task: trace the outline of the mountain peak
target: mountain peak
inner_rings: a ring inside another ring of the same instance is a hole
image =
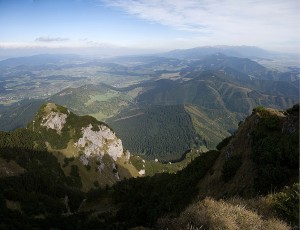
[[[123,148],[122,140],[118,138],[114,131],[106,124],[90,116],[78,116],[64,107],[53,103],[48,103],[41,106],[33,121],[27,125],[27,129],[34,131],[40,138],[36,142],[40,146],[44,146],[50,152],[57,156],[62,162],[62,166],[71,159],[75,159],[74,161],[80,170],[79,174],[83,177],[89,177],[87,171],[83,168],[94,168],[95,172],[93,178],[87,179],[88,182],[85,182],[85,189],[89,189],[93,186],[94,178],[102,185],[111,184],[125,177],[139,176],[137,170],[130,162],[130,152]]]
[[[54,129],[59,134],[61,134],[61,131],[64,126],[66,122],[67,117],[70,112],[68,109],[66,114],[65,108],[57,105],[53,103],[47,103],[43,108],[42,106],[43,117],[41,125],[47,128],[48,129]]]
[[[46,132],[50,130],[54,131],[67,142],[73,141],[74,153],[72,155],[79,156],[81,161],[84,165],[88,165],[88,159],[93,156],[97,157],[100,161],[106,153],[115,161],[124,154],[122,142],[106,124],[95,119],[89,116],[78,116],[72,113],[66,108],[53,103],[47,103],[42,106],[38,113],[37,117],[40,121],[41,128],[46,128]],[[130,156],[128,153],[127,158]]]

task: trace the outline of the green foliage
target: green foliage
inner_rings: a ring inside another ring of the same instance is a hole
[[[56,109],[53,109],[54,112],[59,112],[64,114],[68,114],[69,112],[67,108],[60,105],[56,104]]]
[[[76,142],[81,136],[82,138],[82,128],[87,126],[92,125],[92,130],[95,131],[99,131],[99,125],[103,125],[107,126],[111,129],[108,125],[103,122],[99,121],[93,117],[89,116],[78,116],[72,113],[71,112],[67,118],[67,122],[63,129],[62,128],[62,132],[66,133],[70,133],[70,129],[74,129],[75,131],[74,137],[73,135],[72,137]]]
[[[4,148],[0,146],[0,157],[9,160],[13,160],[26,170],[24,173],[18,176],[6,177],[0,178],[0,190],[2,195],[0,198],[20,202],[23,214],[19,221],[22,221],[22,217],[28,220],[35,215],[44,215],[47,217],[50,215],[59,215],[66,212],[63,198],[67,195],[69,198],[71,210],[73,211],[77,210],[83,198],[83,193],[79,190],[80,186],[73,183],[65,175],[55,157],[51,154],[45,151],[38,151],[30,149],[20,148]],[[9,223],[14,220],[8,214],[6,221]]]
[[[258,106],[252,110],[255,112],[261,112],[265,110],[265,107],[260,105],[261,106]]]
[[[131,153],[142,156],[147,159],[152,159],[157,158],[163,161],[178,160],[184,152],[188,150],[194,145],[199,145],[202,143],[201,139],[197,134],[192,123],[191,118],[182,105],[177,106],[153,106],[146,109],[133,110],[125,111],[116,118],[107,121],[114,127],[114,128],[119,137],[121,138],[126,149],[128,149]]]
[[[133,165],[138,171],[144,169],[143,164],[144,166],[143,159],[137,156],[131,156],[130,160]]]
[[[12,132],[4,132],[0,131],[0,147],[13,148],[36,149],[34,150],[45,150],[45,145],[40,134],[32,131],[28,129],[17,129],[16,131]]]
[[[238,155],[234,155],[225,160],[225,161],[223,165],[222,172],[222,179],[226,182],[228,181],[234,176],[241,165],[242,163],[241,158],[242,157]]]
[[[251,135],[252,139],[252,158],[257,166],[257,178],[255,178],[255,188],[257,192],[265,194],[275,189],[279,189],[290,183],[290,178],[296,178],[298,174],[299,144],[299,133],[298,131],[291,133],[282,133],[282,122],[276,115],[270,114],[267,111],[261,115],[262,117],[256,129],[252,131]],[[298,115],[294,116],[298,119]]]
[[[146,224],[150,226],[153,225],[158,218],[169,213],[178,213],[184,209],[192,200],[197,193],[197,184],[199,181],[207,172],[213,164],[219,155],[219,151],[210,151],[199,156],[184,169],[176,174],[157,174],[153,177],[149,177],[125,180],[113,186],[113,197],[116,203],[121,204],[121,207],[117,214],[118,221],[125,222],[125,228]]]
[[[43,136],[43,139],[50,143],[51,147],[57,149],[62,149],[66,148],[69,141],[71,139],[69,130],[65,127],[62,130],[61,134],[58,134],[56,130],[43,128],[42,129],[41,135]]]
[[[273,205],[276,212],[280,217],[284,219],[293,226],[298,226],[299,222],[299,200],[300,192],[299,194],[300,184],[296,183],[291,186],[287,186],[280,192],[273,195],[272,196]]]

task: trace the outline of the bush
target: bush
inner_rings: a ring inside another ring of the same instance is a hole
[[[282,133],[282,124],[285,122],[284,119],[265,110],[263,113],[260,113],[261,117],[257,127],[251,132],[251,142],[252,152],[251,157],[256,165],[257,175],[254,181],[255,191],[261,194],[266,194],[275,189],[280,189],[284,186],[295,182],[295,178],[298,177],[299,147],[299,132],[297,131],[293,133]],[[298,126],[298,122],[296,118],[293,122],[295,126]],[[297,112],[296,108],[294,108],[293,112]]]
[[[241,157],[242,156],[234,155],[225,161],[222,170],[222,179],[226,182],[228,181],[234,176],[241,165],[242,164]]]
[[[294,226],[298,226],[299,220],[299,195],[300,183],[296,183],[291,186],[286,186],[283,190],[282,192],[277,193],[272,196],[273,205],[276,212],[279,216],[280,217],[284,219],[292,225]]]
[[[265,107],[264,107],[260,105],[261,106],[258,106],[252,110],[255,112],[260,112],[265,110]]]

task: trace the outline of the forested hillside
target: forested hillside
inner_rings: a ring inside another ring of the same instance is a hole
[[[191,118],[182,105],[174,105],[172,106],[154,106],[143,109],[135,109],[124,111],[117,116],[107,121],[121,137],[124,143],[124,146],[130,150],[134,154],[140,155],[147,159],[153,159],[157,158],[163,161],[170,161],[180,159],[183,153],[187,151],[192,147],[198,147],[201,145],[205,145],[205,140],[200,137],[196,132],[193,126]]]
[[[244,55],[232,56],[227,56],[221,53],[209,53],[216,48],[205,50],[199,49],[183,51],[175,51],[185,55],[191,52],[191,55],[197,51],[202,50],[204,55],[198,58],[179,59],[154,56],[122,57],[95,61],[81,59],[78,63],[71,63],[51,64],[51,71],[48,65],[36,65],[23,67],[13,66],[3,67],[2,81],[2,92],[8,102],[0,106],[0,128],[7,131],[26,126],[26,122],[30,122],[39,106],[47,101],[61,104],[77,114],[82,115],[88,114],[99,120],[106,121],[117,131],[124,141],[126,147],[134,154],[144,156],[151,160],[157,158],[163,161],[175,160],[181,157],[183,153],[196,146],[202,149],[214,149],[220,141],[234,133],[239,122],[246,118],[256,106],[264,106],[284,110],[299,102],[299,76],[296,68],[288,68],[286,72],[268,68],[249,58],[240,58]],[[247,47],[240,48],[219,47],[218,49],[230,52],[246,53]],[[33,84],[31,94],[37,94],[42,95],[40,99],[26,98],[29,92],[27,87]],[[41,92],[44,86],[52,86],[47,94]],[[172,106],[179,109],[170,110]],[[156,137],[160,134],[160,140]],[[182,129],[183,125],[188,128]]]

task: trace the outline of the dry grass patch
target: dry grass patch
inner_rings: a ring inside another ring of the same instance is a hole
[[[236,205],[230,203],[223,200],[217,201],[211,198],[205,198],[205,199],[190,206],[182,213],[180,215],[178,218],[172,219],[167,218],[159,220],[158,225],[160,229],[211,229],[234,230],[242,229],[263,230],[285,230],[290,229],[287,224],[274,218],[265,219],[256,212],[251,210],[246,209],[245,205],[236,204]]]

